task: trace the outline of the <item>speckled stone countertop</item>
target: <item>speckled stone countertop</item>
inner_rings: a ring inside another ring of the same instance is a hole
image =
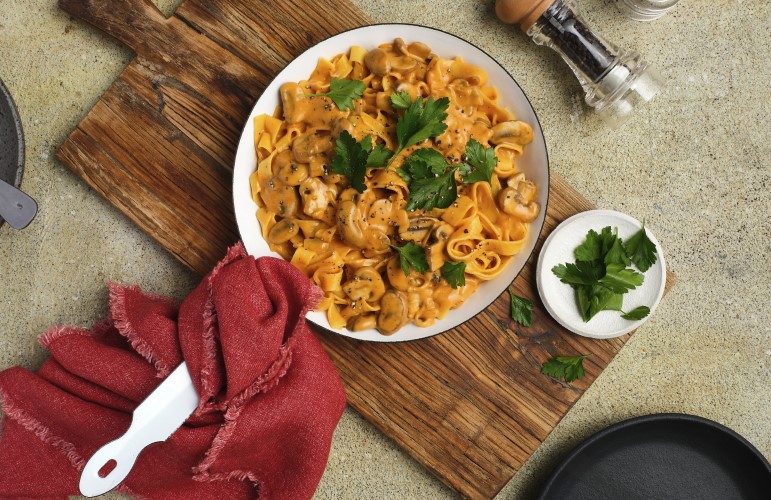
[[[411,22],[437,27],[472,41],[500,61],[519,82],[538,113],[547,141],[552,169],[600,208],[619,210],[647,222],[662,244],[669,268],[677,275],[677,283],[654,315],[635,335],[501,493],[500,498],[529,498],[563,455],[595,431],[633,416],[662,412],[685,412],[713,419],[741,433],[767,457],[771,456],[771,197],[771,146],[769,93],[771,39],[764,23],[771,15],[769,2],[732,0],[684,0],[661,19],[646,24],[629,20],[618,13],[610,0],[582,0],[589,19],[608,39],[641,52],[667,78],[668,88],[619,131],[608,130],[584,105],[582,90],[565,65],[552,51],[533,45],[525,35],[495,20],[492,0],[354,0],[376,22]],[[127,49],[60,11],[53,0],[0,0],[0,75],[17,102],[28,142],[23,188],[41,204],[38,218],[20,233],[5,225],[0,230],[0,370],[18,364],[35,369],[47,355],[35,340],[48,326],[63,323],[88,325],[103,315],[107,300],[106,279],[142,285],[148,291],[182,297],[193,287],[196,279],[132,223],[53,158],[56,148],[133,56]],[[317,492],[317,498],[452,498],[454,494],[352,410],[347,410],[336,432],[328,467]],[[158,4],[167,15],[177,6],[174,0],[161,0]]]

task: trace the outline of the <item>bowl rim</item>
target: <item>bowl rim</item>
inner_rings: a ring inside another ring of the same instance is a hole
[[[535,257],[539,241],[542,237],[545,226],[547,212],[551,195],[551,168],[547,143],[541,122],[531,100],[511,73],[495,58],[482,48],[462,37],[442,29],[415,23],[400,23],[387,22],[383,23],[373,23],[355,27],[330,35],[310,45],[299,54],[286,63],[266,85],[262,92],[256,99],[242,127],[233,163],[233,183],[235,183],[235,177],[238,148],[244,139],[244,135],[255,108],[266,91],[294,61],[321,44],[332,38],[344,35],[351,32],[375,27],[400,26],[408,26],[438,32],[470,45],[495,63],[514,84],[525,99],[535,118],[543,144],[547,184],[545,202],[541,209],[544,214],[532,249],[520,268],[508,285],[477,313],[448,328],[416,338],[402,339],[392,339],[390,335],[382,335],[382,339],[368,339],[355,337],[354,332],[347,333],[326,327],[310,319],[305,318],[317,328],[325,332],[362,342],[393,343],[415,342],[425,340],[458,328],[472,319],[488,310],[491,305],[506,293],[522,272]],[[236,204],[236,190],[232,189],[234,212]],[[236,221],[239,233],[242,240],[241,227],[236,213]]]

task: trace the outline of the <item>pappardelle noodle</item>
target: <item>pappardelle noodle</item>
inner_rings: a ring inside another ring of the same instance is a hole
[[[371,51],[357,46],[328,60],[321,59],[307,81],[284,83],[280,89],[281,104],[273,116],[261,115],[254,118],[254,138],[258,164],[249,181],[262,233],[270,248],[304,272],[326,295],[319,307],[326,312],[331,327],[355,331],[376,328],[383,334],[391,334],[409,322],[428,327],[462,304],[483,282],[497,277],[524,245],[531,222],[538,216],[537,187],[518,171],[516,160],[533,138],[533,129],[497,104],[498,90],[488,84],[487,72],[459,58],[439,58],[423,42],[406,43],[398,38]]]

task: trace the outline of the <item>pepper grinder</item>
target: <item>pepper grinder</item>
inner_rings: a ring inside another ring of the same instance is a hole
[[[586,93],[585,99],[588,105],[594,108],[600,117],[613,128],[617,128],[630,117],[635,107],[653,98],[663,86],[662,78],[637,52],[619,47],[607,41],[588,26],[575,0],[496,0],[496,14],[501,21],[510,24],[516,24],[539,45],[544,45],[556,51],[570,67]]]

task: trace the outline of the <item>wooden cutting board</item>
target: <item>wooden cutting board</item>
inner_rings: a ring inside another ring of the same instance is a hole
[[[192,270],[204,275],[238,239],[231,201],[232,164],[240,131],[260,92],[287,63],[311,45],[341,31],[369,23],[369,19],[345,0],[316,0],[272,2],[256,0],[185,0],[168,20],[147,0],[58,0],[61,8],[130,46],[137,55],[56,153],[60,160]],[[323,332],[317,332],[342,376],[350,405],[449,485],[467,497],[492,497],[517,471],[626,342],[628,336],[606,341],[589,340],[566,332],[545,313],[535,291],[533,258],[513,284],[515,293],[532,298],[536,306],[533,325],[523,329],[509,320],[509,294],[503,294],[484,312],[454,330],[426,340],[393,344],[365,343]],[[563,219],[593,206],[553,174],[544,237]],[[539,374],[540,365],[552,356],[593,353],[586,363],[587,377],[569,385]]]

